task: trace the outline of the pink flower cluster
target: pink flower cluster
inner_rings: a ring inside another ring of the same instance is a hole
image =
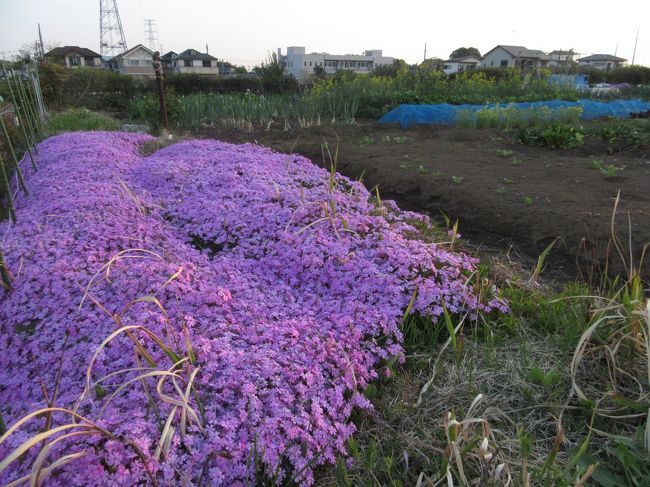
[[[379,362],[401,353],[399,324],[415,288],[419,289],[413,312],[440,316],[443,304],[454,313],[506,308],[498,299],[482,304],[466,281],[476,262],[471,257],[411,238],[410,219],[425,217],[401,211],[388,200],[379,209],[363,185],[322,169],[303,157],[276,153],[254,145],[235,145],[214,141],[182,141],[145,158],[138,149],[149,137],[130,133],[67,133],[40,143],[39,171],[29,177],[31,196],[17,198],[18,225],[0,224],[6,260],[15,277],[13,291],[0,291],[0,411],[8,426],[29,411],[45,406],[44,389],[51,395],[61,369],[56,406],[73,407],[83,389],[87,364],[101,342],[117,325],[88,298],[78,311],[85,287],[110,313],[118,313],[135,298],[152,294],[162,303],[177,334],[186,326],[200,368],[195,385],[204,410],[205,436],[192,427],[183,440],[176,434],[168,458],[159,462],[152,459],[161,431],[140,382],[122,391],[97,420],[100,425],[120,437],[132,439],[151,459],[149,467],[163,484],[244,485],[263,471],[310,485],[314,466],[333,461],[355,429],[348,419],[354,407],[369,407],[361,392],[377,375]],[[117,441],[95,438],[64,441],[53,452],[85,451],[87,455],[53,472],[46,481],[50,486],[133,485],[148,482],[145,469],[132,450]],[[101,352],[93,370],[95,377],[135,366],[133,342],[120,336]],[[124,315],[123,325],[142,325],[171,341],[163,314],[156,306],[139,302]],[[41,419],[14,434],[0,449],[0,458],[44,426]],[[30,455],[18,460],[0,479],[2,484],[29,472]],[[89,397],[79,406],[79,413],[96,420],[105,398]],[[116,253],[135,248],[103,273],[93,277]],[[116,378],[104,385],[109,394],[123,381]],[[156,350],[143,334],[141,340]]]

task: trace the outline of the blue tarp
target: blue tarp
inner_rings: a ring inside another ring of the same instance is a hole
[[[587,75],[572,74],[551,74],[548,79],[548,83],[552,85],[560,86],[579,89],[589,89]]]
[[[524,109],[540,107],[547,107],[551,109],[557,109],[571,107],[579,107],[583,109],[581,117],[584,121],[603,117],[626,118],[632,113],[644,112],[650,109],[650,103],[639,99],[633,100],[620,100],[603,102],[584,99],[576,102],[558,100],[537,102],[528,102],[505,104],[497,104],[473,105],[469,104],[457,105],[446,104],[426,105],[413,105],[403,104],[387,113],[380,119],[379,123],[398,123],[404,128],[416,125],[455,125],[457,121],[457,115],[459,111],[463,110],[473,114],[482,109],[499,107],[504,108],[514,107],[520,109]]]

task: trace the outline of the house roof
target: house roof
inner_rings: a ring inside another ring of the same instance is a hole
[[[164,61],[169,61],[177,57],[177,53],[173,51],[170,51],[168,52],[162,56],[161,55],[161,60]]]
[[[578,59],[578,61],[605,61],[622,62],[626,62],[628,59],[621,58],[613,55],[605,54],[595,54]]]
[[[49,51],[46,55],[48,57],[65,57],[71,54],[78,54],[85,57],[101,57],[99,54],[87,48],[76,46],[64,46],[62,47],[57,47]]]
[[[554,50],[549,53],[549,55],[573,55],[577,54],[572,49],[568,50]]]
[[[477,62],[481,60],[481,57],[477,56],[475,56],[469,55],[471,56],[466,56],[455,58],[451,58],[443,62],[470,62],[470,60],[476,60]]]
[[[128,56],[134,52],[139,49],[142,49],[146,51],[153,56],[154,52],[145,46],[141,44],[139,44],[124,52],[113,57],[113,59],[123,58]]]
[[[206,60],[216,60],[218,59],[207,53],[202,53],[196,50],[192,49],[187,49],[183,51],[176,56],[176,59],[185,60],[189,59]]]
[[[547,54],[540,50],[529,49],[524,46],[504,45],[498,45],[483,56],[485,58],[489,54],[499,48],[504,50],[513,57],[528,58],[533,58],[545,60],[551,59]]]

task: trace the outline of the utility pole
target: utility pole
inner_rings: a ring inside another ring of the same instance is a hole
[[[38,27],[39,43],[39,52],[41,60],[41,62],[45,62],[44,47],[42,35],[41,30],[40,23],[37,23]]]
[[[633,54],[632,61],[632,63],[630,64],[634,65],[635,63],[635,58],[637,47],[639,31],[639,29],[637,29],[636,37],[635,42]]]
[[[427,45],[426,41],[424,47],[424,55],[423,62],[426,61]]]
[[[153,66],[155,74],[156,80],[156,84],[159,97],[160,112],[161,122],[165,130],[169,132],[169,126],[165,100],[163,80],[163,72],[160,55],[160,51],[155,51],[153,58]]]

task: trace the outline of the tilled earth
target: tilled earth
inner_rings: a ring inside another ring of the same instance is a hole
[[[429,213],[436,218],[443,214],[460,221],[460,232],[475,244],[486,243],[507,246],[513,244],[524,254],[535,257],[553,240],[560,237],[551,257],[557,270],[569,275],[576,274],[579,263],[582,270],[608,267],[608,271],[625,271],[624,266],[611,240],[612,232],[611,221],[617,194],[621,191],[614,229],[628,262],[630,250],[637,267],[645,245],[650,242],[650,146],[607,145],[596,138],[588,138],[581,149],[564,150],[527,146],[515,143],[515,131],[429,127],[405,129],[368,122],[351,126],[333,126],[287,131],[277,128],[253,132],[205,127],[198,130],[196,135],[235,142],[255,142],[283,152],[303,154],[328,167],[336,159],[336,170],[352,178],[362,178],[368,189],[378,185],[381,197],[395,199],[402,208]],[[594,160],[621,168],[615,176],[606,176],[593,166]],[[650,276],[650,258],[643,265],[643,275]]]

